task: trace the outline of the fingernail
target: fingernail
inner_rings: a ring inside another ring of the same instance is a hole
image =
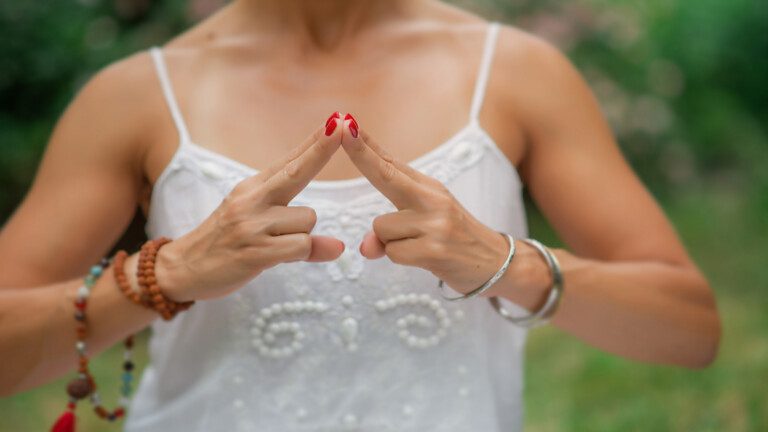
[[[332,119],[339,119],[340,117],[340,112],[336,111],[328,118],[325,124],[325,125],[327,128]]]
[[[327,123],[325,131],[325,135],[328,136],[332,135],[337,125],[337,120],[334,118],[330,118]]]
[[[355,119],[351,114],[347,113],[345,116],[344,120],[350,120],[349,127],[350,132],[354,139],[358,137],[358,131],[359,127],[358,124]]]

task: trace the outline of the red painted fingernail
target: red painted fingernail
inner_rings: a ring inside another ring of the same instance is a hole
[[[344,119],[346,120],[350,120],[349,126],[350,132],[354,139],[358,137],[358,131],[359,127],[358,124],[355,119],[350,113],[346,114]]]
[[[330,118],[326,126],[325,133],[326,136],[330,136],[334,131],[337,125],[337,120],[334,118]]]
[[[339,119],[340,117],[340,112],[336,111],[327,119],[326,123],[325,124],[327,128],[332,119]]]

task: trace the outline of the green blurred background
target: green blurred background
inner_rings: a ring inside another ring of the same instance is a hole
[[[712,281],[725,327],[719,358],[709,369],[698,371],[638,364],[601,353],[551,327],[533,331],[528,346],[526,372],[526,429],[532,431],[768,431],[768,140],[768,2],[747,0],[479,0],[457,2],[490,18],[524,28],[554,42],[568,54],[595,91],[626,155],[674,222],[694,257]],[[0,1],[0,223],[4,222],[25,195],[55,121],[78,88],[98,69],[117,59],[172,37],[222,5],[222,0],[53,0],[45,2]],[[44,387],[0,401],[0,431],[45,431],[65,405],[64,378]],[[120,349],[116,347],[94,360],[93,369],[110,406],[118,389]],[[555,245],[560,241],[531,205],[529,209],[532,235]],[[92,415],[81,415],[81,430],[120,430],[95,421]],[[143,222],[137,219],[123,243],[136,246]],[[138,363],[146,363],[145,334],[140,338]]]

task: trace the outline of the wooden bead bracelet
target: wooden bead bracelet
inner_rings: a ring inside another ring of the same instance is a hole
[[[115,280],[119,288],[126,297],[136,304],[142,306],[152,309],[152,302],[144,293],[138,292],[131,287],[124,270],[125,262],[128,256],[128,252],[121,250],[116,253],[113,262],[113,269]]]
[[[150,300],[153,309],[159,313],[164,320],[171,320],[177,313],[189,309],[194,303],[194,301],[182,302],[176,302],[167,298],[161,291],[155,276],[155,263],[158,251],[163,246],[171,241],[168,237],[161,237],[160,238],[148,241],[141,247],[137,272],[137,280],[142,292]]]
[[[157,239],[147,241],[141,248],[139,255],[139,261],[136,275],[140,291],[133,290],[124,271],[124,263],[128,256],[127,252],[120,250],[115,256],[114,274],[116,282],[123,293],[135,304],[154,310],[159,313],[164,320],[172,320],[177,313],[189,309],[195,301],[183,302],[176,302],[163,295],[155,277],[155,262],[158,250],[171,240],[165,237],[161,237]]]

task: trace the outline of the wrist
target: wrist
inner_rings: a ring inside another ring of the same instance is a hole
[[[174,302],[186,302],[194,299],[189,297],[186,293],[186,283],[184,279],[185,272],[180,255],[174,246],[173,242],[158,250],[155,261],[155,275],[157,283],[165,297]]]
[[[506,273],[515,255],[515,246],[513,237],[505,233],[495,231],[493,236],[480,242],[483,247],[480,252],[470,253],[475,263],[471,266],[475,270],[462,282],[457,282],[455,290],[463,295],[449,297],[443,294],[444,298],[448,300],[456,300],[485,295],[493,290],[497,283],[501,281]],[[437,287],[442,290],[445,284],[441,277]],[[483,275],[482,280],[478,280],[478,275]]]
[[[123,269],[123,273],[129,284],[131,291],[137,294],[141,294],[141,289],[138,282],[136,275],[138,266],[138,253],[134,253],[136,254],[129,255],[125,260]]]
[[[478,259],[479,264],[474,264],[475,270],[467,285],[469,290],[473,289],[491,279],[502,267],[505,263],[510,251],[511,246],[507,237],[504,233],[498,231],[488,230],[488,237],[481,242],[484,247],[483,251],[472,254],[473,258]],[[485,293],[493,291],[495,285],[502,281],[500,280]],[[510,264],[515,260],[514,255]]]
[[[529,310],[534,310],[544,302],[549,288],[552,282],[548,265],[535,248],[523,241],[515,239],[516,252],[509,268],[503,278],[498,284],[489,291],[488,295],[507,298]]]

